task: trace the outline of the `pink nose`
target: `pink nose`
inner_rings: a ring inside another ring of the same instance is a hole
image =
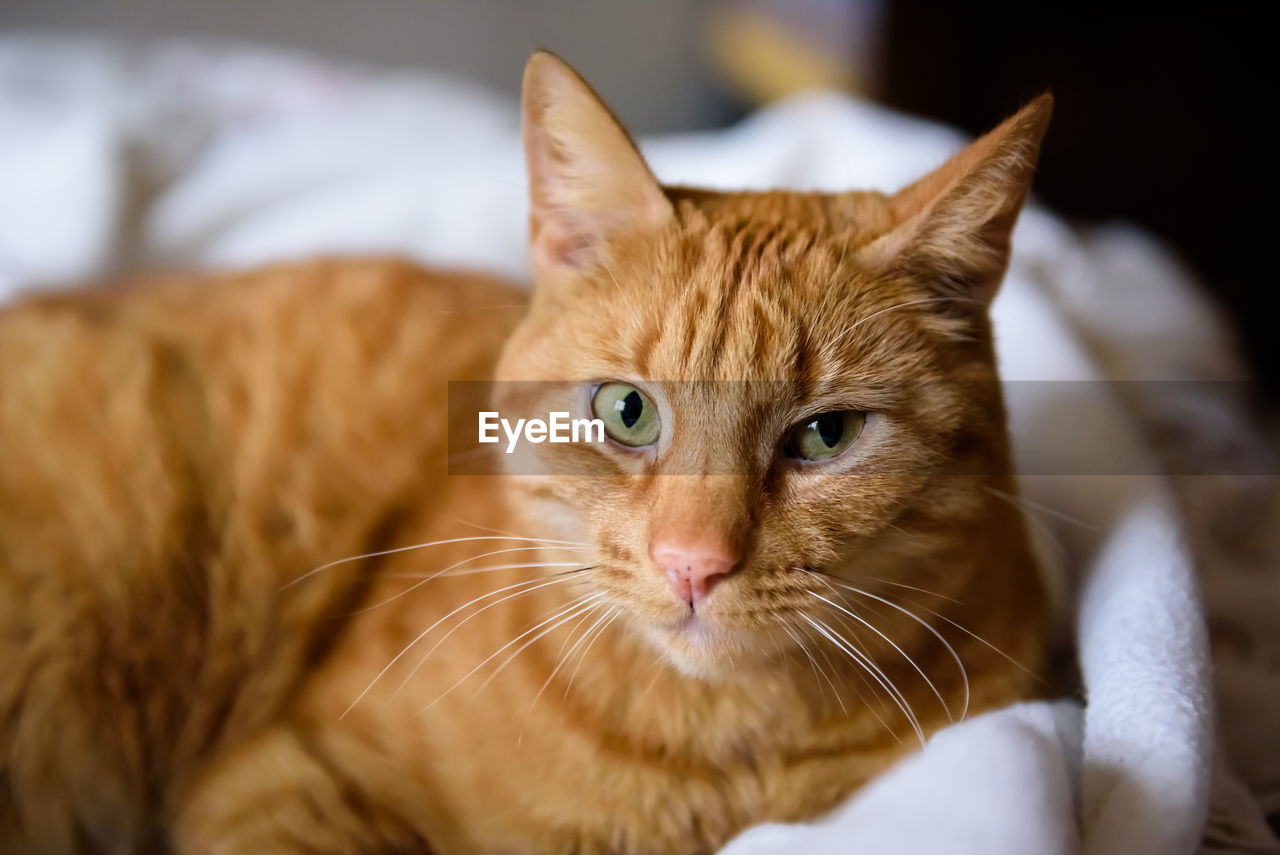
[[[651,553],[653,559],[663,571],[675,595],[692,606],[706,598],[716,584],[728,576],[734,568],[737,559],[726,549],[675,542],[664,542],[652,546]]]

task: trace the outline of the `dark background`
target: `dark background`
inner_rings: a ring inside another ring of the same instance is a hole
[[[1055,95],[1055,117],[1043,150],[1035,188],[1046,203],[1067,216],[1092,221],[1122,217],[1139,222],[1155,232],[1199,272],[1220,304],[1236,319],[1246,351],[1274,394],[1280,390],[1280,347],[1276,346],[1277,281],[1269,258],[1274,245],[1276,144],[1270,126],[1275,105],[1275,29],[1265,3],[1247,7],[1195,4],[1193,11],[1144,11],[1121,4],[1093,8],[1074,4],[1009,7],[895,0],[887,6],[882,99],[908,111],[941,118],[976,134],[988,129],[1031,96],[1049,88]]]

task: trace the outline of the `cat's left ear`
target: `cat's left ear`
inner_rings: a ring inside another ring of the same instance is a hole
[[[569,65],[549,52],[536,52],[527,63],[523,83],[523,138],[530,185],[530,226],[531,258],[536,271],[549,273],[587,266],[599,259],[612,235],[660,229],[674,218],[673,208],[626,131],[585,81]]]
[[[1052,112],[1052,96],[1045,94],[1035,99],[1001,125],[969,145],[935,171],[898,192],[891,200],[895,226],[859,251],[864,262],[873,267],[897,267],[936,284],[946,295],[988,301],[994,297],[1008,264],[1011,233],[1030,185],[1041,142]]]

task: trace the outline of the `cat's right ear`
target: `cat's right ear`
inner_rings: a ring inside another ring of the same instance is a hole
[[[1052,113],[1053,98],[1046,93],[1035,99],[995,129],[967,146],[936,170],[902,190],[889,200],[896,223],[889,231],[859,251],[864,261],[875,267],[895,266],[909,270],[935,284],[944,295],[986,303],[994,297],[1009,261],[1012,230],[1028,192],[1040,146]]]
[[[661,229],[674,217],[672,206],[626,131],[585,81],[566,63],[549,52],[536,52],[527,63],[523,83],[523,136],[530,191],[530,256],[536,272],[552,274],[593,265],[604,255],[611,235]]]

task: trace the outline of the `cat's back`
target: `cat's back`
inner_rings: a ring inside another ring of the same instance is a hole
[[[485,379],[511,326],[519,319],[524,297],[516,288],[480,275],[432,271],[394,260],[334,260],[275,266],[241,274],[160,277],[76,292],[33,297],[0,310],[0,543],[14,544],[26,538],[78,531],[76,548],[86,552],[154,529],[165,522],[156,515],[180,513],[181,492],[195,490],[207,498],[230,488],[242,502],[252,484],[268,482],[281,494],[321,478],[314,470],[326,464],[352,467],[351,478],[385,479],[379,465],[399,466],[389,450],[435,446],[444,440],[444,421],[424,415],[445,401],[448,380]],[[121,514],[133,515],[129,536],[104,529],[121,527]],[[43,550],[10,548],[10,560]]]
[[[447,381],[485,378],[524,302],[520,291],[482,276],[434,272],[390,260],[333,260],[271,267],[245,274],[170,277],[23,300],[0,310],[0,846],[47,834],[49,851],[76,851],[71,840],[146,836],[136,818],[154,812],[155,779],[182,775],[219,734],[271,713],[335,624],[330,618],[360,580],[334,573],[334,584],[307,585],[305,595],[282,596],[281,586],[316,563],[375,549],[405,515],[431,503],[424,491],[447,464]],[[90,802],[73,803],[96,780]]]

